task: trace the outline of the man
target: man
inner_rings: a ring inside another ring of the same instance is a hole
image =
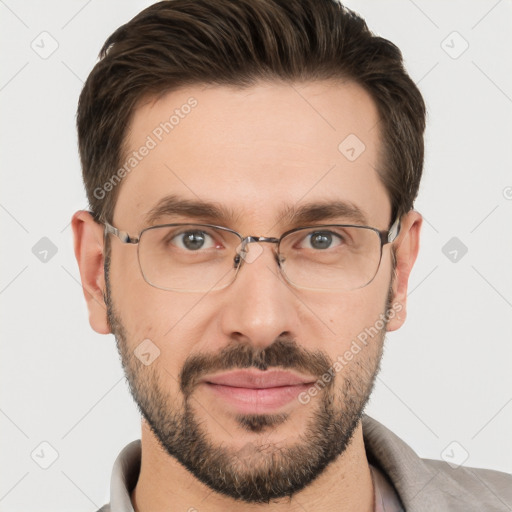
[[[385,335],[405,322],[408,279],[418,252],[422,217],[413,208],[422,173],[425,108],[420,92],[403,68],[401,53],[391,42],[373,35],[360,17],[330,0],[169,0],[149,7],[109,37],[81,95],[77,119],[83,176],[92,212],[78,211],[73,218],[75,249],[93,330],[114,334],[130,388],[142,415],[142,439],[126,446],[113,467],[110,503],[100,510],[116,512],[158,512],[166,510],[343,511],[457,511],[508,510],[512,507],[511,476],[493,471],[449,467],[445,462],[421,460],[405,443],[363,412],[379,369]]]

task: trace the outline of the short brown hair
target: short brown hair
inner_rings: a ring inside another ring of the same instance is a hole
[[[98,194],[120,166],[127,129],[135,106],[143,97],[165,93],[188,85],[211,84],[248,87],[260,80],[284,82],[332,79],[351,80],[364,88],[374,100],[379,112],[382,147],[379,175],[389,194],[393,219],[411,209],[417,194],[422,173],[424,152],[425,106],[421,93],[403,67],[402,53],[393,43],[372,33],[362,18],[335,0],[166,0],[148,7],[112,34],[101,49],[98,62],[88,77],[80,96],[77,115],[78,141],[84,181],[90,208],[97,220],[103,219],[111,222],[120,185],[107,193]]]

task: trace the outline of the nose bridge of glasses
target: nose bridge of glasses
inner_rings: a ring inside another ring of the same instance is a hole
[[[246,261],[251,262],[258,258],[263,251],[263,247],[259,246],[258,250],[253,250],[252,253],[248,252],[248,244],[253,243],[257,244],[261,242],[275,244],[279,244],[280,240],[278,238],[270,237],[248,236],[244,237],[236,249],[235,266],[237,266],[242,260]],[[279,260],[276,249],[275,254],[275,258],[279,265]]]
[[[240,247],[240,252],[241,252],[245,251],[248,244],[251,243],[264,242],[269,243],[273,243],[277,244],[279,243],[279,239],[278,238],[270,237],[248,236],[244,238],[243,238],[239,247]]]

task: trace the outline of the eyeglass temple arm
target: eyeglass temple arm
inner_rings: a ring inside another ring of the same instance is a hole
[[[122,243],[137,244],[140,238],[132,237],[125,231],[119,230],[104,220],[105,230],[105,234],[112,234],[118,238]]]
[[[385,244],[393,242],[396,239],[400,232],[401,227],[400,216],[397,216],[396,220],[394,222],[388,231],[381,233],[384,235],[383,239],[383,243]]]

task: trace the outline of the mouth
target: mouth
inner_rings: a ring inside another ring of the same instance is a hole
[[[296,399],[300,393],[305,391],[317,380],[313,377],[280,370],[263,372],[258,370],[238,370],[204,378],[200,383],[216,398],[233,408],[238,412],[249,414],[260,414],[273,412]]]

